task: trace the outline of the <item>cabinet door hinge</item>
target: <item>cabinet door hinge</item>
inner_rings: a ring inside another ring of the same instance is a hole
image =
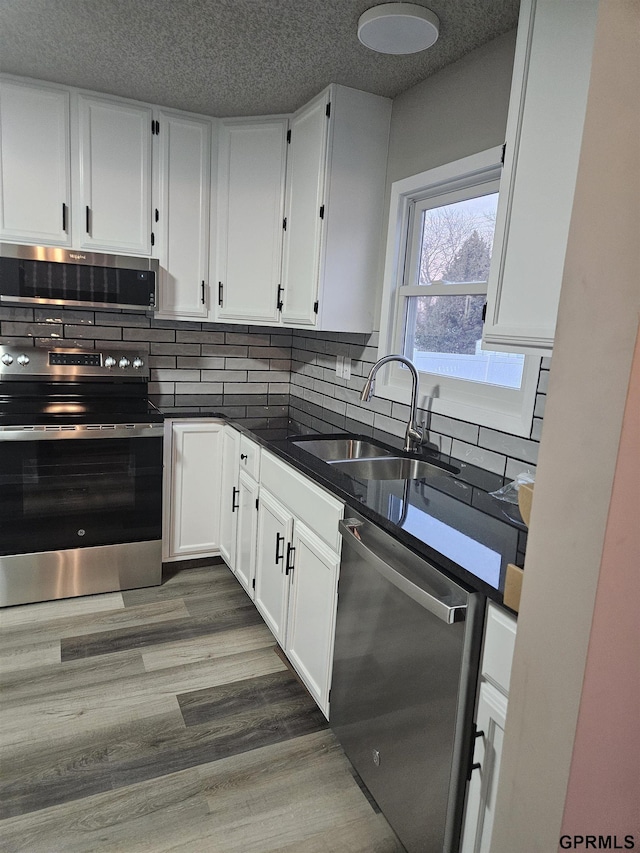
[[[223,305],[223,284],[220,280],[218,283],[218,304],[221,308]]]
[[[151,246],[154,246],[155,244],[155,237],[153,232],[151,232]]]
[[[482,313],[481,318],[483,323],[485,322],[486,318],[487,307],[487,303],[485,302],[482,309]]]
[[[330,117],[331,109],[331,102],[329,102],[326,106],[326,111],[325,109],[326,117],[329,118]]]
[[[287,144],[289,144],[291,143],[292,133],[290,128],[287,132],[286,136]]]
[[[324,204],[320,206],[319,215],[321,219],[325,219],[324,218],[325,207]]]
[[[503,165],[505,161],[506,143],[502,146],[501,162]]]
[[[319,306],[319,302],[317,299],[314,303],[313,308],[315,314],[318,314]]]

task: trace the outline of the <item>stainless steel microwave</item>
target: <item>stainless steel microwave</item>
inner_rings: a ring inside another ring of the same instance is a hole
[[[156,296],[158,261],[147,257],[121,256],[87,252],[65,248],[33,246],[2,243],[0,247],[0,303],[31,305],[52,304],[72,307],[121,308],[153,311],[156,307]]]

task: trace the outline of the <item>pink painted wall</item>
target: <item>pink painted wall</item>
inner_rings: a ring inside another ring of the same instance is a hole
[[[640,333],[639,329],[624,417],[607,524],[583,689],[561,833],[569,835],[618,834],[621,845],[624,835],[635,835],[635,849],[640,849],[640,448]]]

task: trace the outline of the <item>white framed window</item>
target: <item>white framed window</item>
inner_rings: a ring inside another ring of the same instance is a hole
[[[420,375],[419,407],[431,411],[526,437],[530,433],[540,361],[537,357],[483,350],[481,344],[483,316],[491,259],[501,167],[501,146],[393,183],[392,188],[385,265],[380,337],[378,355],[401,354],[412,360]],[[409,371],[398,363],[390,363],[377,381],[375,394],[406,404],[410,388]]]

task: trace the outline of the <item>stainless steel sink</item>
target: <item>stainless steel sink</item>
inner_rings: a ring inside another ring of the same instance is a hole
[[[384,448],[366,441],[358,439],[328,437],[306,440],[292,440],[292,444],[331,464],[346,461],[376,458],[380,457],[393,456],[393,452]]]
[[[333,463],[333,467],[357,479],[368,480],[410,480],[419,479],[436,474],[442,474],[443,469],[439,466],[421,460],[402,457],[389,456],[385,458],[351,460]]]
[[[311,439],[291,440],[293,445],[315,456],[334,468],[357,479],[364,480],[412,480],[447,472],[455,474],[459,473],[459,469],[437,460],[427,461],[420,459],[397,455],[395,451],[365,440],[345,437],[318,437]]]

